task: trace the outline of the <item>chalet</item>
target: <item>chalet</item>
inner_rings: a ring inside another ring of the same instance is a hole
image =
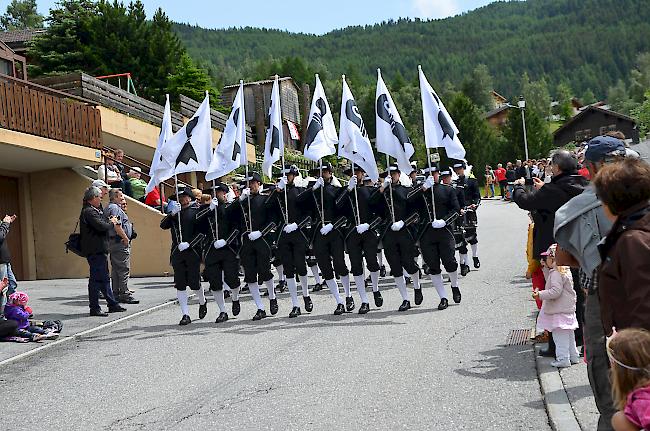
[[[4,42],[0,41],[0,73],[12,77],[22,79],[27,77],[26,62],[24,56],[19,55]]]
[[[494,109],[485,114],[485,118],[491,126],[497,128],[501,128],[505,126],[509,112],[512,107],[507,104],[502,106],[501,106]]]
[[[639,144],[639,132],[635,120],[630,117],[610,110],[604,109],[594,106],[588,106],[554,132],[554,145],[559,147],[566,145],[572,142],[577,143],[587,141],[592,138],[616,130],[621,131],[626,137],[628,143]]]
[[[508,105],[508,100],[503,96],[498,93],[494,90],[491,91],[491,96],[493,104],[493,109],[496,109]]]

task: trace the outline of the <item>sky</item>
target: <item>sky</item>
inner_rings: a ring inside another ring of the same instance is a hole
[[[157,8],[161,7],[173,21],[194,24],[207,28],[222,28],[248,26],[272,28],[297,32],[323,34],[332,30],[354,25],[374,24],[385,20],[403,17],[430,19],[444,18],[474,9],[492,2],[494,0],[327,0],[326,2],[298,0],[286,0],[275,2],[264,0],[143,0],[149,18]],[[39,12],[47,16],[50,7],[56,4],[56,0],[37,0]],[[268,7],[272,3],[279,6]]]

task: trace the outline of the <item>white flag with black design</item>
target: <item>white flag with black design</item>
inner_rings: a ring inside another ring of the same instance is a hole
[[[179,174],[188,172],[207,171],[210,164],[212,153],[212,135],[209,100],[209,97],[206,91],[206,96],[194,115],[183,127],[166,142],[161,151],[162,157],[169,165],[173,167],[173,171],[168,172],[161,180],[169,179],[175,174]]]
[[[267,177],[272,177],[272,164],[280,160],[284,149],[284,142],[280,101],[278,76],[276,75],[272,89],[271,100],[271,104],[269,110],[269,127],[266,134],[263,166],[263,171]]]
[[[377,181],[379,177],[378,171],[374,155],[366,128],[354,98],[348,86],[344,75],[343,77],[343,85],[340,118],[340,126],[338,155],[349,160],[362,168],[373,181]]]
[[[240,81],[240,86],[233,102],[231,113],[227,121],[219,142],[214,152],[210,166],[205,176],[206,180],[211,181],[228,174],[240,166],[247,165],[246,150],[246,132],[243,81]]]
[[[171,112],[170,107],[169,96],[167,93],[165,107],[161,125],[161,129],[157,145],[151,164],[149,172],[150,179],[145,191],[148,195],[162,180],[162,176],[167,172],[172,170],[172,166],[166,163],[161,154],[162,149],[167,141],[171,138],[173,134],[171,118]]]
[[[316,82],[310,110],[308,127],[307,127],[304,151],[305,157],[313,161],[317,161],[325,157],[336,153],[336,144],[338,140],[337,134],[332,114],[322,85],[318,75],[316,75]]]
[[[459,138],[459,131],[453,120],[444,106],[442,101],[435,92],[429,83],[420,66],[419,68],[419,77],[422,103],[425,138],[425,143],[427,148],[445,148],[446,154],[449,158],[461,160],[465,159],[466,152]]]
[[[378,151],[395,158],[401,171],[406,172],[410,172],[410,158],[415,152],[414,148],[391,96],[382,78],[380,70],[378,68],[378,80],[376,94],[376,143]]]

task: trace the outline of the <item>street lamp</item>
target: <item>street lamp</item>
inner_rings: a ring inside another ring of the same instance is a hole
[[[525,159],[528,160],[529,158],[527,142],[526,126],[525,121],[525,107],[526,103],[524,99],[523,95],[521,95],[518,102],[518,106],[521,111],[522,117],[523,134],[525,153]]]

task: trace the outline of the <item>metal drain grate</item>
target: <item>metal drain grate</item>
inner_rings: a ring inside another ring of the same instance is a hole
[[[530,336],[530,329],[516,329],[511,331],[506,341],[506,346],[526,345],[529,340]]]

